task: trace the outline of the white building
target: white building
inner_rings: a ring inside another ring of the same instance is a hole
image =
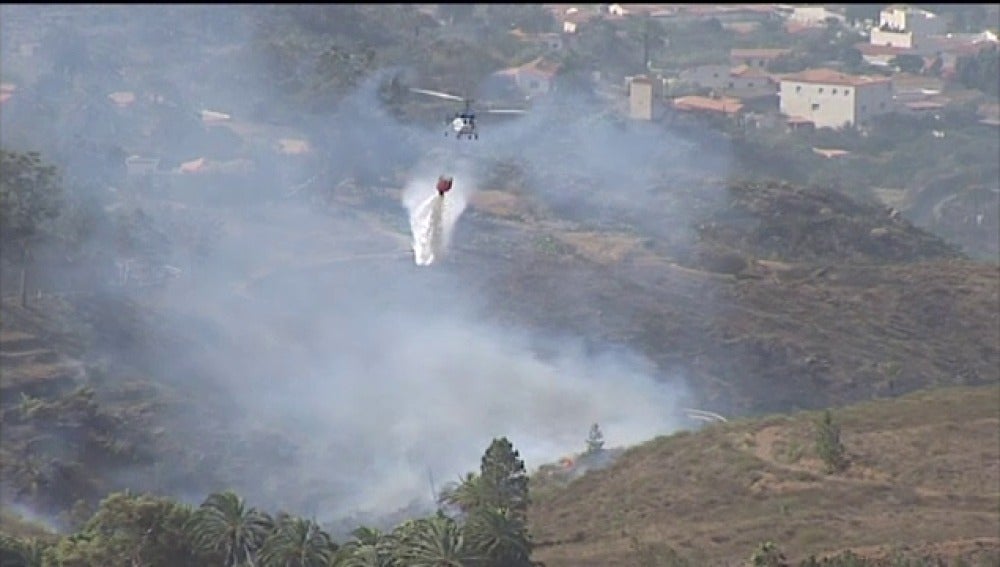
[[[904,5],[892,5],[887,7],[880,12],[879,25],[871,30],[870,43],[876,45],[910,49],[918,46],[922,40],[932,36],[945,34],[947,27],[947,23],[945,19],[929,11]]]
[[[682,70],[679,74],[679,80],[683,82],[707,88],[720,89],[724,88],[728,83],[732,65],[725,64],[712,64],[710,65],[701,65]]]
[[[831,11],[822,5],[800,5],[794,7],[791,14],[788,16],[788,20],[800,24],[812,26],[822,26],[826,24],[828,18],[833,18],[842,23],[845,21],[845,17],[839,13]]]
[[[659,117],[656,109],[658,90],[655,83],[649,78],[643,75],[631,77],[628,83],[629,105],[629,118],[636,120],[652,120]]]
[[[836,129],[849,126],[867,126],[873,117],[895,111],[892,82],[888,77],[873,77],[849,75],[829,69],[812,69],[786,76],[780,80],[780,113],[799,121],[808,121],[818,128],[828,127]]]

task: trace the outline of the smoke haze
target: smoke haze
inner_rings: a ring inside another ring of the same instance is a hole
[[[207,190],[183,207],[175,195],[142,197],[143,213],[164,224],[199,210],[209,212],[224,225],[219,241],[203,262],[186,265],[183,277],[154,293],[160,335],[183,337],[185,342],[156,346],[158,374],[169,378],[183,403],[168,405],[171,425],[167,436],[206,463],[200,470],[172,470],[171,462],[130,472],[121,481],[138,485],[152,483],[178,497],[199,502],[207,492],[234,487],[253,505],[334,519],[353,512],[390,513],[414,501],[430,504],[429,472],[443,483],[476,468],[493,437],[508,436],[531,469],[583,448],[590,424],[599,422],[611,446],[635,443],[688,426],[680,411],[691,399],[683,376],[657,368],[642,356],[616,344],[594,351],[570,328],[558,336],[541,336],[529,329],[501,325],[493,315],[498,305],[517,298],[477,295],[459,262],[438,262],[460,232],[455,229],[466,206],[500,161],[515,161],[526,179],[522,191],[581,221],[636,224],[671,242],[690,238],[687,201],[656,188],[709,174],[723,176],[729,160],[726,148],[708,148],[652,126],[620,124],[574,93],[556,93],[523,118],[481,122],[481,140],[440,152],[440,128],[403,125],[384,112],[376,93],[377,77],[358,88],[332,114],[317,118],[308,134],[321,163],[269,154],[256,160],[256,171],[281,169],[265,183],[249,175],[238,199]],[[332,191],[337,175],[391,177],[394,171],[405,172],[397,208],[370,211],[339,201],[326,210],[283,199],[291,184],[328,170],[322,189]],[[267,103],[269,94],[219,88],[210,99],[219,111]],[[441,200],[433,187],[440,173],[454,176],[454,188]],[[233,148],[219,146],[202,153],[229,153]],[[716,195],[708,189],[697,198],[710,201]],[[115,249],[110,240],[90,244]]]

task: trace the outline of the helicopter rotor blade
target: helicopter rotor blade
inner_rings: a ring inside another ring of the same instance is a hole
[[[518,109],[487,109],[483,112],[489,113],[500,114],[526,114],[527,112],[526,110]]]
[[[467,102],[467,99],[459,96],[437,91],[415,88],[410,88],[411,91],[448,100],[451,100],[461,102]]]

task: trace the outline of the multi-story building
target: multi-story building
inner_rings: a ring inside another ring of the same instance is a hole
[[[880,12],[879,25],[871,30],[870,43],[876,45],[910,49],[916,47],[925,39],[931,36],[943,35],[947,28],[947,20],[929,11],[904,5],[892,5],[887,7]]]
[[[782,114],[800,121],[806,120],[818,128],[827,127],[836,129],[852,126],[868,126],[872,117],[895,111],[892,81],[887,77],[876,77],[849,75],[829,69],[812,69],[783,77],[780,82],[780,110]]]

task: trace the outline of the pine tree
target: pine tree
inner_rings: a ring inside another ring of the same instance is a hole
[[[816,443],[816,451],[826,466],[827,472],[831,474],[844,470],[847,466],[846,451],[840,439],[840,428],[833,420],[831,413],[828,409],[824,414],[823,419],[817,424]]]
[[[508,439],[503,437],[498,439],[494,439],[482,458],[480,476],[484,493],[483,498],[485,506],[505,512],[510,511],[517,517],[523,518],[526,513],[529,502],[528,493],[528,478],[523,461]]]
[[[604,444],[604,439],[603,434],[598,424],[594,423],[591,427],[586,442],[586,454],[591,455],[599,453],[603,450]]]

